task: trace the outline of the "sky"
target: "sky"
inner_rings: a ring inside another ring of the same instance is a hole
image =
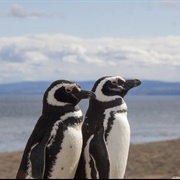
[[[174,82],[180,81],[180,0],[95,0],[55,0],[0,0],[0,83],[8,83],[24,81],[53,81],[59,79],[64,79],[77,81],[96,80],[103,76],[121,76],[127,79],[138,78],[141,80],[156,80]]]

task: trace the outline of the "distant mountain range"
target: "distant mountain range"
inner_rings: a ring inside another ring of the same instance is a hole
[[[170,82],[154,81],[144,80],[141,85],[133,89],[128,93],[131,95],[180,95],[180,82]],[[27,95],[40,94],[42,95],[50,84],[52,83],[48,81],[28,82],[29,81],[25,82],[22,82],[6,84],[0,84],[0,94],[8,94]],[[95,81],[76,81],[82,88],[87,90],[91,90]]]

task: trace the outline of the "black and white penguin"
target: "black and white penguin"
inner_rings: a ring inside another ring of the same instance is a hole
[[[83,178],[92,179],[118,179],[124,177],[128,156],[130,140],[130,128],[127,117],[127,106],[123,98],[131,88],[135,87],[141,84],[141,81],[136,79],[132,80],[126,80],[119,76],[110,76],[106,77],[103,77],[96,81],[92,90],[95,93],[96,97],[95,99],[90,99],[89,105],[84,122],[82,127],[83,139],[83,146],[81,156],[78,167],[76,172],[75,179],[85,179]]]
[[[77,105],[81,99],[90,98],[94,98],[95,96],[93,92],[81,90],[80,86],[73,82],[65,80],[57,80],[50,85],[44,94],[43,103],[42,114],[37,122],[31,135],[26,145],[24,152],[16,178],[19,179],[39,179],[74,178],[76,170],[80,156],[82,147],[82,130],[81,132],[82,124],[82,112]]]

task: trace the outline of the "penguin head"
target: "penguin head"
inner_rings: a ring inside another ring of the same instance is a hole
[[[122,97],[122,98],[126,95],[128,91],[134,87],[139,86],[141,83],[141,81],[137,79],[130,80],[126,80],[119,76],[108,76],[100,78],[96,81],[92,90],[95,94],[98,101],[105,102],[114,100],[120,97]]]
[[[44,95],[43,102],[48,105],[51,106],[59,107],[68,106],[73,106],[77,105],[80,101],[82,99],[91,98],[95,98],[95,94],[93,92],[89,91],[82,90],[80,86],[77,84],[73,82],[65,80],[58,80],[56,81],[55,81],[49,86]]]

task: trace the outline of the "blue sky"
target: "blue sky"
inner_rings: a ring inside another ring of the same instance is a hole
[[[19,1],[0,1],[1,23],[1,31],[0,29],[1,36],[10,36],[32,34],[48,33],[52,34],[57,33],[62,33],[87,38],[112,37],[116,38],[125,37],[154,37],[170,35],[179,35],[180,23],[180,1],[146,0],[116,1],[86,1],[88,0],[80,1],[76,0],[72,1],[60,1],[48,0],[40,1],[36,0],[27,1],[29,0]],[[13,27],[13,32],[11,31]]]
[[[118,75],[129,78],[150,79],[168,81],[180,81],[180,1],[170,0],[146,0],[103,1],[99,0],[93,1],[88,0],[80,1],[62,1],[46,0],[42,1],[38,0],[19,0],[14,1],[6,0],[0,0],[0,7],[0,83],[5,83],[29,80],[53,80],[58,79],[81,80],[95,80],[100,77],[106,75]]]

